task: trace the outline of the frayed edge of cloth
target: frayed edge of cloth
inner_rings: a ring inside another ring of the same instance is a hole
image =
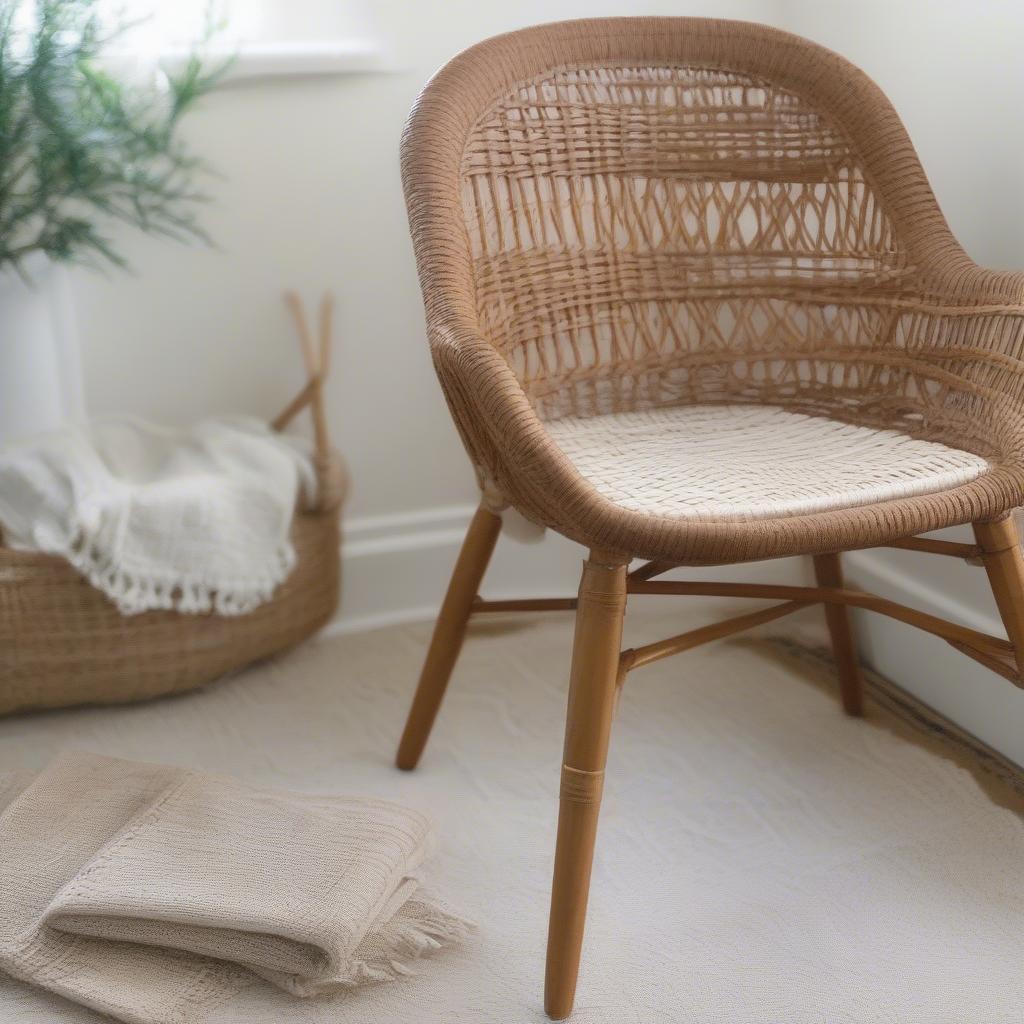
[[[223,616],[245,615],[270,600],[278,586],[289,576],[297,561],[296,553],[289,540],[280,543],[262,572],[255,572],[245,581],[235,581],[227,586],[185,576],[173,580],[139,577],[104,560],[94,548],[83,527],[79,524],[57,551],[51,544],[49,553],[65,558],[89,583],[109,597],[124,616],[131,616],[154,610],[175,611],[186,614],[214,613]]]
[[[403,909],[374,935],[374,940],[382,949],[381,955],[371,958],[354,958],[346,964],[346,972],[333,976],[327,983],[296,976],[285,980],[282,986],[292,994],[302,997],[310,997],[334,990],[354,988],[368,984],[399,980],[416,974],[415,962],[442,949],[463,943],[478,928],[475,924],[450,910],[438,897],[420,890],[404,904]]]

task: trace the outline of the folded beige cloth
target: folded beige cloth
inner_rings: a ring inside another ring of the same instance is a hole
[[[16,977],[133,1024],[199,1024],[217,1021],[217,1010],[242,989],[265,980],[299,997],[408,974],[410,962],[425,951],[462,939],[469,925],[421,891],[417,872],[428,850],[429,823],[422,815],[385,801],[307,796],[260,789],[182,769],[71,752],[60,757],[32,780],[0,776],[0,968]]]

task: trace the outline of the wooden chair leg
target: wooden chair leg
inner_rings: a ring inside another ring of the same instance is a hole
[[[561,1020],[572,1011],[579,966],[592,863],[609,736],[614,707],[623,618],[626,600],[626,565],[621,558],[592,550],[583,570],[576,618],[560,794],[560,806],[549,927],[545,987],[545,1010],[552,1019]]]
[[[1024,563],[1017,528],[1011,515],[999,521],[975,523],[973,528],[977,543],[982,549],[982,558],[997,606],[1009,639],[1014,645],[1018,669],[1024,677]]]
[[[396,765],[404,771],[416,768],[428,738],[461,647],[472,607],[501,529],[501,518],[480,505],[472,519],[461,549],[439,614],[396,756]]]
[[[840,685],[841,700],[845,712],[851,716],[861,716],[863,712],[863,681],[848,607],[838,604],[825,604],[824,609]],[[819,587],[832,588],[843,588],[843,578],[841,556],[837,553],[813,556],[813,560],[816,582]]]

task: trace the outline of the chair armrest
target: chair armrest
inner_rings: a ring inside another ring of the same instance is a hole
[[[971,258],[950,234],[945,247],[930,258],[922,268],[921,283],[928,295],[955,308],[972,307],[998,307],[1008,312],[1024,310],[1024,270],[1000,270],[980,265]]]
[[[520,512],[538,523],[565,528],[567,504],[591,500],[590,489],[550,437],[510,366],[493,345],[464,321],[456,326],[434,324],[430,339],[434,363],[450,410],[482,486],[494,488]]]
[[[1005,462],[1009,460],[1024,467],[1024,272],[995,270],[977,265],[959,247],[939,264],[925,268],[912,297],[899,299],[900,319],[890,350],[910,373],[908,397],[919,408],[925,433],[937,440]]]
[[[924,267],[913,298],[908,301],[899,300],[902,315],[910,318],[900,348],[905,355],[923,359],[953,376],[948,382],[955,386],[960,376],[970,388],[987,391],[992,398],[1005,394],[1024,406],[1024,271],[991,269],[977,264],[950,237],[950,247],[944,258]]]

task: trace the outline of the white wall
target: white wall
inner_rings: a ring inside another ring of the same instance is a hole
[[[784,26],[839,51],[870,74],[889,96],[905,123],[951,227],[973,259],[998,268],[1024,268],[1024,133],[1021,115],[1024,98],[1024,68],[1019,44],[1024,35],[1024,4],[1002,0],[980,2],[861,0],[855,5],[782,0]],[[1017,762],[1024,765],[1024,694],[935,638],[866,612],[857,617],[863,652],[876,668]],[[888,597],[997,635],[1005,635],[983,570],[949,558],[886,550],[858,553],[846,558],[851,579]],[[969,526],[940,533],[950,539],[972,542]]]
[[[310,298],[329,286],[339,299],[338,352],[329,392],[331,428],[353,471],[344,604],[351,626],[427,612],[436,601],[475,494],[473,480],[437,388],[429,361],[399,182],[398,141],[404,118],[420,86],[451,54],[490,34],[545,20],[630,13],[699,14],[767,21],[809,36],[847,55],[876,79],[901,112],[952,226],[976,260],[999,266],[1024,266],[1024,132],[1019,128],[1024,66],[1017,49],[1024,34],[1024,5],[1011,2],[752,0],[640,3],[629,0],[527,0],[513,5],[492,0],[414,3],[382,0],[366,6],[369,25],[390,52],[387,73],[305,80],[270,81],[224,90],[211,97],[188,129],[195,144],[220,171],[206,223],[220,247],[198,252],[143,238],[126,238],[136,275],[77,276],[88,400],[93,410],[127,410],[165,420],[185,420],[213,411],[242,411],[269,416],[289,397],[300,381],[295,345],[278,296],[284,286],[299,286]],[[1017,760],[1024,762],[1024,697],[942,644],[885,621],[863,622],[866,650],[880,668]],[[981,571],[924,556],[857,554],[850,563],[855,575],[895,596],[998,630]],[[490,583],[499,592],[573,590],[579,551],[551,538],[541,548],[514,550],[503,544]],[[772,566],[785,578],[799,578],[800,566]]]

